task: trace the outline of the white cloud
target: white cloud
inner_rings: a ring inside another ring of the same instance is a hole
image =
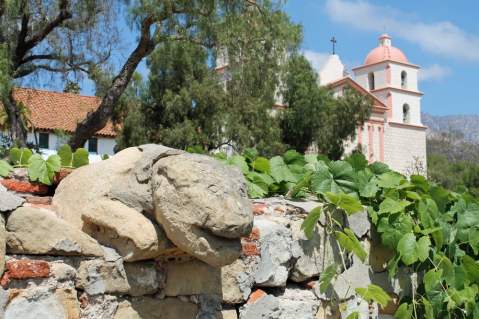
[[[419,21],[413,16],[407,13],[390,7],[374,5],[362,0],[327,0],[326,7],[326,11],[330,18],[334,21],[347,24],[357,29],[381,33],[385,31],[416,44],[426,51],[439,55],[474,61],[479,61],[479,37],[463,30],[449,21],[443,21],[432,23],[426,23]]]
[[[330,55],[329,53],[319,52],[308,50],[304,50],[303,53],[304,57],[310,62],[314,70],[319,73],[322,67],[325,63]]]
[[[441,66],[437,64],[434,64],[427,67],[423,68],[419,70],[419,80],[424,81],[437,81],[442,79],[449,75],[452,72],[449,68]]]

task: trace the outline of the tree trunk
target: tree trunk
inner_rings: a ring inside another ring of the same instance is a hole
[[[117,76],[113,80],[111,85],[102,100],[98,109],[88,114],[87,118],[78,124],[74,133],[69,142],[72,149],[83,147],[87,140],[91,137],[98,131],[105,127],[109,119],[111,119],[118,101],[130,82],[131,78],[137,67],[143,58],[151,53],[154,48],[154,43],[150,38],[149,31],[150,27],[153,22],[149,17],[143,21],[140,41],[135,49],[130,55]]]
[[[2,99],[8,119],[9,123],[9,132],[13,142],[20,147],[27,147],[27,128],[23,118],[22,117],[21,111],[13,97],[13,87],[10,94]]]

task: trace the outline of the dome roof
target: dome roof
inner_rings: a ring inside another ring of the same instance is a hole
[[[363,65],[375,64],[387,60],[403,63],[409,63],[404,53],[399,49],[391,45],[391,38],[388,34],[384,34],[379,37],[379,46],[370,51],[365,60]]]

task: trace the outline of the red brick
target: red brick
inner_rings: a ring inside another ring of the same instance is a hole
[[[260,254],[260,250],[259,250],[257,245],[255,242],[243,241],[242,242],[242,249],[243,255],[248,256],[259,256]]]
[[[46,185],[37,183],[22,181],[14,179],[2,179],[0,183],[9,190],[21,193],[42,194],[46,194],[48,191],[48,186]]]
[[[50,196],[26,196],[25,198],[26,202],[31,204],[38,205],[50,205],[52,202],[52,197]]]
[[[267,293],[260,289],[256,289],[253,293],[252,292],[248,299],[247,304],[252,304],[259,300],[267,295]]]
[[[256,215],[263,215],[266,209],[267,209],[267,205],[263,203],[254,203],[253,206],[253,214]]]
[[[252,232],[248,235],[250,236],[243,238],[248,241],[252,241],[259,240],[260,236],[260,232],[259,228],[255,227],[253,227]]]
[[[55,174],[54,179],[54,184],[58,184],[71,173],[73,172],[73,169],[66,168],[62,168],[60,171]]]
[[[50,271],[50,267],[48,262],[41,260],[33,260],[21,259],[23,260],[9,259],[6,264],[6,269],[8,273],[9,278],[14,279],[44,278],[49,277]]]

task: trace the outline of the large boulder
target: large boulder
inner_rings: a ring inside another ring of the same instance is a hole
[[[80,230],[73,227],[68,223],[58,217],[54,213],[40,209],[28,207],[22,207],[15,210],[10,216],[6,225],[7,231],[7,248],[10,253],[27,254],[38,254],[55,255],[72,256],[76,255],[91,256],[103,256],[103,251],[98,243],[92,238]]]
[[[61,182],[53,199],[53,203],[62,217],[76,227],[82,229],[103,244],[115,248],[127,262],[155,258],[172,247],[168,239],[181,250],[217,268],[231,263],[239,257],[241,250],[240,237],[248,235],[252,227],[252,212],[251,205],[247,197],[245,181],[241,173],[207,156],[191,154],[158,145],[145,145],[127,149],[107,160],[77,169]]]
[[[15,209],[23,204],[25,200],[23,198],[16,195],[8,191],[4,186],[0,184],[0,212],[6,212],[11,211]]]

